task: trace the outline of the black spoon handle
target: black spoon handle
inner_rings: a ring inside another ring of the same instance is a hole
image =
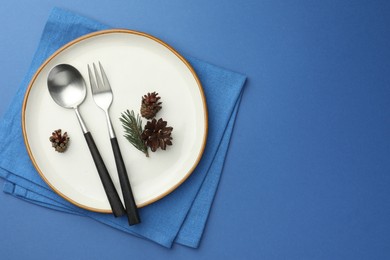
[[[115,159],[118,174],[124,199],[129,226],[130,225],[141,223],[137,208],[132,191],[128,176],[123,159],[121,153],[118,143],[117,139],[118,138],[114,137],[110,139]]]
[[[117,192],[110,176],[102,158],[99,152],[92,136],[90,132],[86,132],[84,135],[98,172],[105,191],[111,207],[113,213],[116,218],[125,214],[125,210],[123,206],[119,196]]]

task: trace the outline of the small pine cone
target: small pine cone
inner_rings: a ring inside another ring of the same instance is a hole
[[[156,119],[152,119],[152,121],[148,121],[145,126],[144,130],[141,136],[142,140],[144,141],[147,146],[151,148],[152,152],[154,152],[159,148],[163,149],[161,150],[166,150],[166,146],[168,145],[172,145],[172,140],[171,133],[173,129],[172,127],[167,127],[167,122],[161,118],[157,121]]]
[[[61,129],[58,129],[53,132],[49,139],[52,144],[52,147],[54,147],[56,151],[61,153],[65,152],[68,146],[70,137],[68,137],[67,132],[64,132],[63,136],[61,133]]]
[[[156,92],[152,92],[154,93],[148,93],[142,97],[141,107],[140,112],[142,116],[148,119],[150,119],[156,116],[157,112],[161,109],[161,106],[162,102],[159,102],[160,98]]]

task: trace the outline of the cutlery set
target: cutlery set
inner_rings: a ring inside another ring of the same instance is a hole
[[[115,162],[124,200],[125,208],[123,205],[97,147],[91,134],[88,130],[79,112],[78,108],[83,102],[87,93],[87,88],[84,79],[78,70],[69,64],[60,64],[52,68],[48,76],[47,83],[49,92],[53,100],[60,106],[65,108],[74,109],[99,175],[113,213],[115,217],[127,215],[129,225],[139,224],[140,220],[126,169],[110,118],[109,109],[113,100],[113,95],[109,81],[103,67],[99,61],[99,70],[94,63],[91,68],[88,64],[89,80],[93,98],[97,106],[104,111],[106,118],[110,140],[115,160]]]

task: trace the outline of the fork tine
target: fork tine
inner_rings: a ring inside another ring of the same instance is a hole
[[[99,65],[101,73],[102,78],[103,80],[104,86],[107,90],[111,90],[111,87],[107,77],[103,68],[99,60]]]
[[[98,87],[95,80],[94,76],[91,70],[89,65],[87,65],[88,67],[88,71],[90,83],[92,92],[95,93],[97,91]]]
[[[98,89],[99,89],[103,90],[104,88],[104,86],[100,76],[99,77],[99,73],[96,67],[95,63],[93,63],[93,66],[96,80]]]

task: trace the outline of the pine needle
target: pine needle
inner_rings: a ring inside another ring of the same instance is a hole
[[[125,132],[124,137],[136,148],[142,152],[148,157],[149,157],[148,151],[147,147],[141,137],[142,131],[143,133],[142,126],[142,121],[140,116],[135,117],[134,111],[129,112],[129,110],[124,111],[126,112],[121,113],[121,117],[120,120],[124,129]]]

